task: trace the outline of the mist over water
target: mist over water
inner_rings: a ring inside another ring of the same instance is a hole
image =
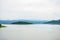
[[[37,24],[33,25],[12,25],[2,24],[8,27],[2,28],[0,28],[0,40],[60,40],[60,25],[53,25],[43,24],[39,24],[35,25]]]

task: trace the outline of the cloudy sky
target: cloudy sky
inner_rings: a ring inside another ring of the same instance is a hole
[[[60,0],[0,0],[0,19],[3,20],[9,20],[18,19],[22,19],[35,20],[47,20],[60,19]]]

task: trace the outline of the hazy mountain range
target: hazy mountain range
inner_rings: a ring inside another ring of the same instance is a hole
[[[60,20],[0,20],[0,24],[60,24]]]
[[[46,22],[43,24],[60,24],[60,20],[53,20],[51,21]]]
[[[29,22],[35,24],[37,24],[47,22],[47,20],[0,20],[0,24],[10,24],[16,22]]]

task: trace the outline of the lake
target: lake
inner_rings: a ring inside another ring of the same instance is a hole
[[[60,25],[53,25],[45,24],[41,24],[29,25],[14,25],[4,24],[2,25],[8,26],[4,28],[0,28],[0,40],[60,40]]]

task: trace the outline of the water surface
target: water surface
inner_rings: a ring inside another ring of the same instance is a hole
[[[46,25],[42,24],[32,25],[10,25],[2,24],[8,27],[2,28],[0,28],[0,40],[60,40],[60,25],[50,25],[46,24],[48,25],[44,24]]]

